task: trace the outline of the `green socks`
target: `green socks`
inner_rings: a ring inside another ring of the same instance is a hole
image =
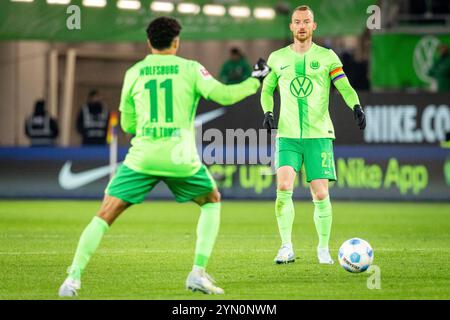
[[[322,200],[312,200],[315,206],[314,215],[314,220],[317,232],[319,239],[319,248],[328,248],[328,245],[331,231],[332,219],[332,208],[329,196]]]
[[[105,232],[109,229],[109,225],[102,218],[95,216],[90,223],[84,230],[80,238],[76,252],[71,266],[69,270],[69,278],[76,280],[80,280],[81,274],[84,270],[91,257],[96,250],[99,245],[102,238]]]
[[[194,266],[202,268],[206,268],[208,261],[214,246],[219,229],[220,221],[220,215],[221,203],[208,203],[201,206],[201,212],[197,227],[197,238],[195,252]]]
[[[293,191],[283,191],[277,190],[276,209],[276,214],[280,236],[281,236],[282,244],[290,244],[293,224],[295,215],[294,207],[292,199]],[[319,248],[328,248],[328,245],[331,231],[332,219],[332,209],[330,199],[328,196],[325,200],[313,200],[315,206],[314,215],[315,226],[319,237]]]
[[[201,213],[197,228],[197,240],[196,244],[194,265],[201,268],[205,268],[212,251],[219,230],[220,220],[220,203],[209,203],[201,206]],[[69,270],[69,278],[80,281],[81,275],[90,259],[98,247],[103,236],[110,226],[102,219],[96,216],[92,220],[90,224],[86,227],[81,236],[78,245],[72,264]]]
[[[277,190],[277,196],[275,206],[276,217],[277,219],[279,231],[283,245],[291,243],[292,228],[295,215],[293,202],[292,199],[293,191],[285,191]]]

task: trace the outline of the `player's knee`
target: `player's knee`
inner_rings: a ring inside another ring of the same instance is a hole
[[[113,220],[111,214],[104,210],[100,209],[97,213],[96,216],[102,219],[108,223],[110,225],[112,224]]]
[[[292,183],[289,181],[279,181],[277,186],[277,190],[282,191],[292,191],[293,189],[293,183]]]
[[[313,190],[313,198],[316,200],[323,200],[327,198],[329,194],[327,189],[320,189],[318,190]]]
[[[125,209],[131,205],[131,204],[123,201],[119,199],[107,196],[106,196],[98,212],[97,211],[97,216],[101,218],[106,221],[110,226],[114,221]]]
[[[207,203],[217,203],[221,201],[221,195],[219,191],[217,190],[215,190],[208,195],[207,199]]]
[[[108,209],[103,207],[98,211],[97,216],[99,217],[106,221],[110,226],[115,220],[118,216],[123,210],[124,209],[120,210],[118,208],[114,208],[112,207]]]
[[[219,203],[221,200],[221,195],[217,189],[211,192],[206,195],[193,199],[194,202],[201,206],[208,203]]]

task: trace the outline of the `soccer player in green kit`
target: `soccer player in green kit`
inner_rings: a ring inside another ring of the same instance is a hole
[[[68,271],[68,276],[59,289],[59,296],[66,297],[76,296],[81,286],[81,276],[90,258],[96,250],[104,234],[119,215],[131,205],[140,203],[159,181],[164,181],[179,202],[193,201],[200,206],[201,212],[197,227],[197,237],[193,269],[189,274],[186,281],[186,289],[212,294],[223,294],[223,290],[215,285],[212,279],[205,270],[218,233],[220,221],[220,194],[213,179],[205,166],[200,161],[196,148],[194,119],[200,96],[224,105],[233,104],[257,92],[265,76],[269,73],[269,68],[261,58],[255,65],[252,76],[239,84],[225,85],[214,79],[202,65],[194,61],[175,56],[179,47],[181,27],[175,18],[161,17],[152,21],[147,28],[148,44],[152,54],[136,64],[126,72],[120,101],[121,125],[124,131],[135,135],[124,162],[106,188],[103,202],[99,211],[81,235],[73,261]]]
[[[282,244],[275,259],[276,264],[295,262],[295,257],[291,239],[292,228],[295,214],[292,198],[295,177],[304,164],[306,179],[309,183],[314,205],[314,220],[319,240],[317,251],[319,263],[328,264],[334,263],[328,249],[332,220],[332,210],[328,189],[328,182],[336,180],[332,140],[335,138],[333,126],[328,110],[330,83],[332,82],[341,94],[346,104],[353,110],[356,121],[362,131],[365,127],[365,117],[356,92],[351,86],[343,71],[342,64],[337,56],[332,50],[321,47],[312,42],[313,31],[317,28],[312,10],[307,6],[302,5],[294,9],[291,20],[290,27],[294,40],[293,44],[273,52],[267,61],[271,71],[264,81],[261,96],[261,102],[265,115],[263,126],[268,130],[276,128],[273,116],[273,93],[278,85],[280,93],[281,104],[277,135],[275,166],[277,170],[277,194],[275,208],[277,221]]]

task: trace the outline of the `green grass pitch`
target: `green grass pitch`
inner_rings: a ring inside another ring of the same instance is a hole
[[[312,213],[313,207],[309,201],[296,202],[296,215],[293,240],[298,260],[290,265],[273,265],[273,259],[280,246],[272,202],[236,202],[224,201],[220,234],[208,270],[225,290],[225,296],[211,296],[185,291],[184,282],[192,264],[195,240],[195,231],[199,210],[195,204],[177,204],[173,202],[149,202],[131,208],[120,217],[105,236],[98,251],[93,257],[84,274],[79,299],[359,299],[450,299],[450,204],[394,203],[363,203],[333,202],[334,218],[330,248],[336,261],[339,246],[346,239],[358,237],[368,240],[374,248],[374,262],[381,270],[381,289],[367,289],[368,273],[352,274],[345,271],[336,263],[330,266],[317,264],[315,255],[316,239]],[[0,201],[0,299],[57,299],[57,289],[64,279],[66,268],[70,263],[80,234],[100,205],[98,201]]]

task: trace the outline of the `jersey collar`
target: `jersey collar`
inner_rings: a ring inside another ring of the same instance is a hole
[[[287,47],[290,52],[293,52],[291,53],[304,57],[302,56],[306,55],[310,53],[314,50],[317,45],[313,42],[312,43],[312,44],[310,48],[304,53],[299,53],[292,49],[292,47],[293,43],[288,45]]]

